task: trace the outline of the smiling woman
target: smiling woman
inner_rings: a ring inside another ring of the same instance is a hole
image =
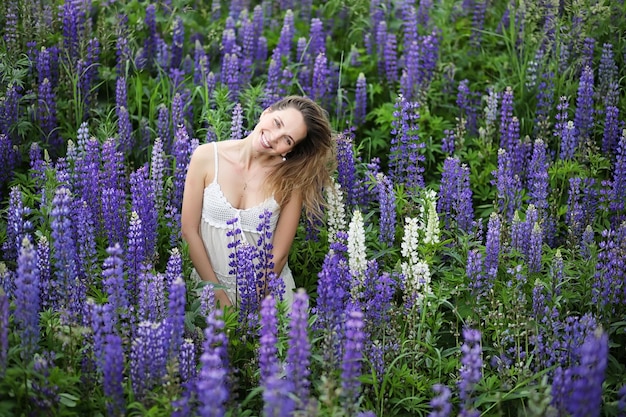
[[[320,218],[324,207],[323,188],[329,185],[334,160],[334,148],[331,129],[326,112],[312,100],[298,96],[288,96],[263,111],[253,131],[244,140],[230,140],[200,145],[193,153],[186,178],[182,210],[182,234],[189,247],[189,255],[194,266],[194,277],[220,285],[225,289],[216,289],[216,301],[223,306],[237,304],[239,299],[236,273],[232,273],[230,262],[235,249],[231,245],[233,229],[239,229],[245,242],[255,247],[262,233],[257,229],[265,213],[270,213],[269,226],[273,271],[285,284],[285,299],[289,305],[293,299],[294,281],[286,261],[304,208],[308,218]],[[268,291],[268,282],[257,282],[257,297],[263,297]]]

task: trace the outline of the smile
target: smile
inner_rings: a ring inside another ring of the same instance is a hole
[[[265,136],[263,133],[261,136],[261,142],[263,146],[267,148],[271,148],[271,146],[270,144],[265,137]]]

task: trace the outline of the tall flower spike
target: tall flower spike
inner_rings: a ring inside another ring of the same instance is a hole
[[[15,303],[15,321],[17,326],[22,349],[21,354],[23,359],[28,363],[36,351],[39,338],[40,289],[39,274],[37,263],[36,252],[28,237],[24,237],[22,241],[20,254],[17,261],[17,265],[16,288],[14,297]]]
[[[361,368],[363,357],[362,352],[365,344],[364,321],[363,312],[356,310],[351,310],[348,314],[346,322],[344,348],[341,369],[341,383],[343,402],[343,408],[352,414],[356,411],[360,394],[360,383],[359,378],[362,372]]]
[[[354,210],[352,218],[348,227],[348,240],[347,244],[348,250],[350,273],[357,279],[352,283],[353,297],[357,293],[361,291],[364,277],[364,272],[367,266],[365,236],[365,228],[363,218],[361,211],[357,209],[358,210]]]
[[[287,361],[286,365],[287,379],[293,384],[294,394],[299,400],[299,407],[304,408],[308,404],[310,393],[309,369],[310,363],[311,346],[308,334],[308,297],[304,290],[300,289],[294,295],[294,299],[290,315],[289,338],[289,347],[287,353]]]
[[[103,384],[103,393],[106,397],[106,404],[108,415],[123,415],[125,409],[124,386],[124,352],[121,337],[115,334],[108,334],[105,341],[104,355]]]
[[[203,344],[203,352],[200,359],[201,367],[197,381],[197,387],[199,406],[197,411],[200,417],[222,417],[226,415],[225,404],[229,397],[228,382],[228,364],[226,348],[228,342],[226,336],[223,332],[224,326],[220,310],[216,310],[207,318],[207,326],[205,330],[205,340]]]
[[[396,202],[394,189],[392,183],[388,177],[382,173],[378,173],[376,177],[376,185],[378,192],[380,219],[380,238],[381,242],[385,243],[389,246],[393,245],[395,239],[396,219]]]
[[[458,384],[461,403],[461,415],[466,416],[477,416],[480,414],[474,409],[473,400],[473,394],[476,384],[482,379],[482,368],[483,364],[482,359],[481,334],[479,330],[467,328],[463,330],[464,343],[461,347],[462,358],[461,359],[460,380]]]
[[[260,336],[259,357],[260,379],[260,385],[264,386],[269,380],[273,376],[277,374],[279,370],[277,342],[278,330],[278,325],[276,303],[272,296],[266,296],[262,302],[261,307],[261,321]]]

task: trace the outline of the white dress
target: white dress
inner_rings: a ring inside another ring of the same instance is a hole
[[[229,271],[233,269],[229,264],[231,260],[230,256],[234,249],[228,247],[234,238],[226,234],[236,228],[241,230],[240,238],[256,248],[260,233],[256,230],[261,222],[260,216],[267,210],[271,212],[270,227],[273,237],[280,211],[280,207],[272,195],[259,205],[245,209],[238,209],[232,206],[223,193],[218,182],[218,163],[219,159],[216,142],[214,143],[215,157],[215,172],[213,180],[204,190],[200,228],[201,236],[210,261],[217,278],[224,288],[231,302],[235,305],[238,298],[237,277]],[[283,297],[289,307],[292,303],[295,285],[291,270],[286,263],[280,275],[285,285],[285,293]],[[196,280],[200,278],[194,268],[192,275]],[[234,224],[229,224],[233,219],[237,219]]]

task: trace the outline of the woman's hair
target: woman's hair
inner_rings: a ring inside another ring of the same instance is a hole
[[[333,135],[326,111],[314,101],[308,98],[300,96],[288,96],[276,102],[270,106],[270,111],[276,111],[291,108],[298,110],[302,115],[306,125],[307,133],[304,139],[300,141],[286,157],[286,161],[278,165],[277,169],[272,172],[268,179],[269,187],[279,199],[278,203],[282,206],[288,202],[292,192],[296,190],[302,193],[303,205],[307,218],[311,220],[322,218],[325,204],[324,193],[324,187],[331,186],[331,175],[335,166],[335,145]]]

